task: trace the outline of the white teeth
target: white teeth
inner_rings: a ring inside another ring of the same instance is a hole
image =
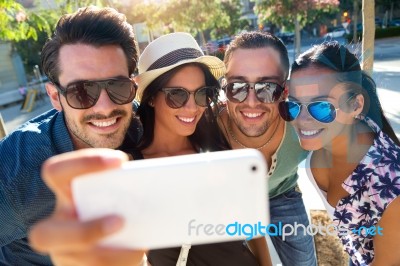
[[[308,131],[300,130],[301,134],[306,136],[310,136],[315,135],[321,131],[322,130],[316,130]]]
[[[251,118],[253,118],[261,116],[262,113],[243,113],[244,116]]]
[[[112,125],[115,124],[117,120],[115,119],[112,120],[103,122],[92,121],[91,123],[94,125],[98,127],[107,127]]]
[[[195,117],[190,118],[184,117],[178,117],[178,119],[184,122],[189,123],[193,122],[195,119]]]

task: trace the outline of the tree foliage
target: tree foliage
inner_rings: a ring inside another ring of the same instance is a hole
[[[35,65],[40,65],[40,53],[44,44],[53,31],[56,24],[61,15],[74,12],[80,7],[91,5],[104,6],[109,3],[108,1],[92,0],[84,0],[78,1],[66,0],[57,0],[56,3],[57,8],[49,9],[42,9],[41,5],[32,10],[26,9],[17,2],[10,0],[0,0],[0,10],[6,10],[6,12],[0,12],[0,40],[7,41],[11,41],[13,50],[18,52],[22,59],[26,73],[31,73]],[[7,14],[8,20],[8,24],[4,24],[5,20],[1,18]]]
[[[55,0],[56,8],[41,10],[39,5],[34,11],[27,10],[20,4],[13,0],[0,0],[0,41],[12,41],[14,50],[19,51],[28,73],[32,71],[34,65],[40,65],[40,52],[46,40],[54,29],[56,23],[61,15],[74,12],[80,7],[91,5],[102,6],[110,6],[115,8],[126,15],[130,24],[145,22],[147,27],[162,34],[177,31],[187,31],[194,35],[199,34],[205,43],[205,32],[210,33],[213,38],[217,38],[235,33],[244,26],[240,19],[241,11],[241,5],[240,0],[167,0],[163,1],[145,0],[134,0],[121,2],[117,0]]]
[[[245,28],[249,25],[249,21],[245,19],[241,19],[241,13],[242,5],[240,1],[241,0],[228,0],[224,1],[221,1],[221,8],[229,17],[229,26],[225,27],[221,27],[212,29],[211,32],[212,37],[216,38],[216,39],[227,35],[230,36],[236,34],[238,30],[244,29]]]
[[[194,35],[199,34],[204,37],[204,32],[209,31],[215,37],[234,34],[241,26],[240,16],[241,8],[240,0],[167,0],[169,1],[157,2],[149,1],[132,5],[131,11],[124,11],[134,23],[145,22],[148,28],[152,30],[161,30],[161,33],[167,33],[175,31],[184,31],[192,33]]]
[[[42,17],[40,13],[35,13],[31,11],[27,11],[22,5],[13,0],[0,0],[0,40],[5,41],[17,41],[24,40],[32,38],[32,39],[37,40],[38,35],[38,31],[42,31],[46,32],[50,35],[51,28],[47,20]]]
[[[283,26],[290,29],[294,29],[295,21],[297,19],[301,27],[302,27],[317,20],[322,15],[338,12],[339,0],[262,0],[256,1],[255,8],[255,12],[258,16],[260,22],[270,22],[281,27]]]
[[[229,16],[221,9],[221,0],[171,0],[166,9],[166,14],[173,14],[171,17],[171,24],[173,29],[177,31],[185,31],[190,32],[194,35],[199,34],[202,36],[203,42],[205,42],[203,33],[208,29],[219,28],[227,28],[230,24]]]

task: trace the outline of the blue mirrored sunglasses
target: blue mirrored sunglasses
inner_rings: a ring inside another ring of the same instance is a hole
[[[330,123],[334,121],[337,115],[337,111],[340,108],[337,108],[331,103],[327,101],[318,101],[306,103],[301,103],[293,101],[283,101],[279,103],[279,112],[282,118],[286,121],[292,121],[296,119],[300,115],[302,106],[305,106],[307,110],[311,117],[312,117],[319,122],[324,123]]]

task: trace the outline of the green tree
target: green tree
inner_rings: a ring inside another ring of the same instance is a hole
[[[255,5],[255,13],[258,14],[259,22],[263,23],[270,22],[279,26],[295,30],[296,48],[296,57],[300,52],[300,29],[307,24],[315,21],[325,14],[331,14],[339,11],[338,10],[339,0],[333,0],[318,1],[310,0],[304,0],[300,1],[296,0],[258,0]]]
[[[38,32],[37,39],[36,41],[31,38],[27,40],[22,40],[17,42],[13,42],[13,48],[18,52],[21,57],[26,73],[31,74],[35,65],[41,66],[40,53],[42,48],[48,37],[47,33],[43,32]]]
[[[140,2],[129,5],[119,6],[119,10],[126,15],[128,20],[132,23],[140,23],[144,22],[149,30],[160,30],[164,33],[169,33],[169,23],[171,23],[171,18],[166,12],[168,2],[163,2],[157,3],[152,1]]]
[[[29,28],[28,34],[25,33],[17,28],[9,28],[12,30],[11,34],[15,34],[18,38],[10,38],[4,39],[12,42],[13,50],[19,53],[22,59],[26,73],[31,74],[35,65],[40,65],[40,53],[44,44],[53,31],[56,24],[61,15],[74,12],[80,7],[87,6],[93,4],[100,6],[105,6],[109,1],[104,0],[103,2],[99,0],[95,1],[84,0],[78,1],[74,1],[70,0],[66,1],[60,0],[56,0],[57,8],[51,9],[41,9],[41,5],[37,7],[32,11],[25,9],[19,4],[14,1],[5,0],[9,2],[11,5],[8,10],[9,14],[12,14],[16,12],[21,12],[27,14],[23,23],[28,24]],[[18,26],[24,24],[18,24],[14,21],[11,20],[11,25]],[[0,0],[0,6],[5,3]],[[1,27],[0,32],[5,27]],[[20,26],[25,29],[26,26]],[[18,35],[22,35],[19,38]]]
[[[230,19],[226,12],[221,9],[221,0],[170,0],[165,11],[166,14],[170,14],[170,23],[175,31],[185,31],[190,32],[194,35],[199,34],[203,45],[207,42],[204,34],[206,30],[217,28],[226,28],[230,26]]]
[[[145,22],[147,26],[150,30],[156,30],[165,33],[176,31],[182,31],[189,32],[193,35],[199,35],[203,44],[206,42],[206,32],[211,32],[212,37],[216,38],[236,33],[243,23],[240,19],[241,5],[239,0],[169,0],[161,2],[148,1],[140,3],[136,3],[128,8],[126,7],[121,9],[128,17],[130,21],[136,23]]]
[[[220,9],[229,17],[229,22],[224,28],[223,26],[217,27],[213,27],[211,30],[211,36],[216,39],[223,37],[227,35],[230,36],[236,34],[239,30],[249,26],[249,22],[245,19],[241,19],[241,13],[242,5],[240,0],[222,0]]]
[[[16,41],[25,40],[31,38],[37,40],[38,35],[38,31],[44,31],[50,34],[50,26],[48,22],[39,14],[31,11],[27,11],[22,5],[13,0],[0,0],[0,40],[5,41]]]

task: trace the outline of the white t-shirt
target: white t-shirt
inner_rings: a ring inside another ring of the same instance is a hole
[[[319,188],[312,173],[310,165],[311,157],[311,156],[313,152],[311,152],[307,155],[305,166],[306,164],[306,172],[309,179],[311,183],[315,188],[321,198],[329,216],[330,216],[331,219],[333,219],[333,215],[335,210],[335,208],[331,206],[327,200],[327,192]]]

